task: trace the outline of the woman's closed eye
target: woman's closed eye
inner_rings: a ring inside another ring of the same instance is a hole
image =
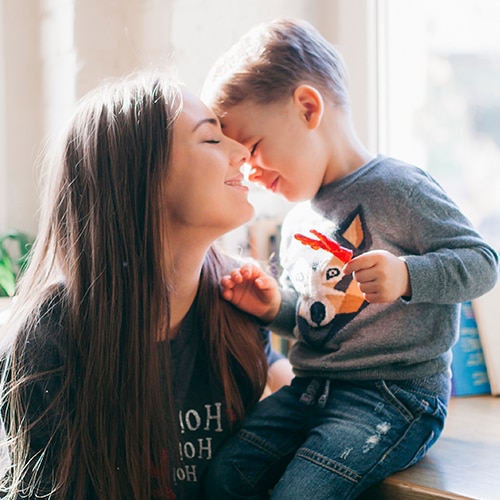
[[[209,140],[204,141],[205,143],[214,144],[219,144],[221,140],[211,139]]]

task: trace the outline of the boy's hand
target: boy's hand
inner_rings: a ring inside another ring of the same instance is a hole
[[[221,280],[222,291],[221,292],[224,299],[246,312],[255,316],[267,323],[273,320],[278,313],[281,303],[281,296],[277,281],[271,276],[263,272],[258,266],[252,264],[248,264],[236,269],[234,269],[229,276],[224,276]]]
[[[411,297],[411,290],[408,270],[404,260],[386,251],[379,250],[364,253],[354,258],[345,266],[343,270],[345,274],[353,273],[353,277],[357,281],[365,299],[369,302],[374,303],[385,303],[392,302],[402,297]]]

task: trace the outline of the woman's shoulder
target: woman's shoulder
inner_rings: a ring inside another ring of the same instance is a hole
[[[29,356],[33,359],[37,359],[44,365],[50,365],[59,364],[62,354],[65,350],[64,346],[67,339],[67,329],[66,325],[67,309],[63,285],[56,285],[45,296],[38,307],[33,311],[31,316],[22,329],[20,333],[20,345]]]
[[[63,327],[64,322],[64,318],[67,312],[67,308],[65,296],[65,289],[63,285],[59,284],[52,287],[44,296],[37,307],[33,312],[33,321],[30,329],[34,333],[38,333],[48,327],[53,328]]]

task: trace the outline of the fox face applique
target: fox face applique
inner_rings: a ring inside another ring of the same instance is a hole
[[[300,335],[306,342],[316,347],[322,347],[334,337],[337,332],[357,315],[368,304],[364,299],[358,285],[350,275],[345,275],[342,270],[346,262],[354,255],[360,254],[367,248],[368,240],[361,207],[359,207],[339,226],[334,231],[331,224],[324,220],[324,225],[320,226],[321,231],[312,228],[311,233],[315,238],[300,234],[295,236],[296,241],[292,243],[293,248],[288,260],[287,273],[294,287],[300,295],[297,307],[297,324]]]

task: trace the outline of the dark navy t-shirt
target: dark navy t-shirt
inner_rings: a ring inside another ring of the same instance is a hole
[[[195,499],[200,495],[200,481],[213,456],[231,432],[230,421],[234,419],[228,412],[224,402],[222,386],[214,377],[213,372],[202,345],[202,327],[197,324],[193,306],[185,319],[178,335],[171,343],[172,358],[174,361],[173,384],[179,427],[178,463],[172,468],[172,480],[173,488],[178,498]],[[269,365],[281,356],[271,350],[268,330],[261,330]],[[243,400],[249,398],[242,383],[241,387]]]
[[[201,479],[214,454],[231,432],[230,419],[224,401],[222,386],[216,379],[202,343],[203,329],[196,317],[196,306],[193,305],[182,325],[178,336],[171,341],[173,389],[178,426],[179,441],[175,447],[176,460],[171,467],[171,484],[177,499],[198,499],[201,494]],[[50,310],[37,325],[36,329],[29,334],[25,354],[32,360],[34,372],[52,371],[50,375],[38,379],[27,388],[26,399],[27,410],[26,417],[29,422],[36,422],[31,433],[31,446],[33,455],[46,447],[48,440],[53,439],[47,458],[45,477],[50,477],[50,465],[57,459],[59,438],[58,425],[59,415],[56,407],[46,412],[51,405],[52,395],[59,391],[61,384],[61,367],[65,364],[63,343],[66,339],[60,303],[51,304]],[[268,331],[262,330],[265,349],[270,364],[281,357],[271,350]],[[242,399],[247,399],[249,395],[245,393],[245,384],[241,383]],[[155,492],[152,498],[166,498],[159,492]],[[44,481],[43,490],[51,486]],[[38,421],[38,417],[45,412],[45,417]],[[157,409],[163,410],[160,402]]]

